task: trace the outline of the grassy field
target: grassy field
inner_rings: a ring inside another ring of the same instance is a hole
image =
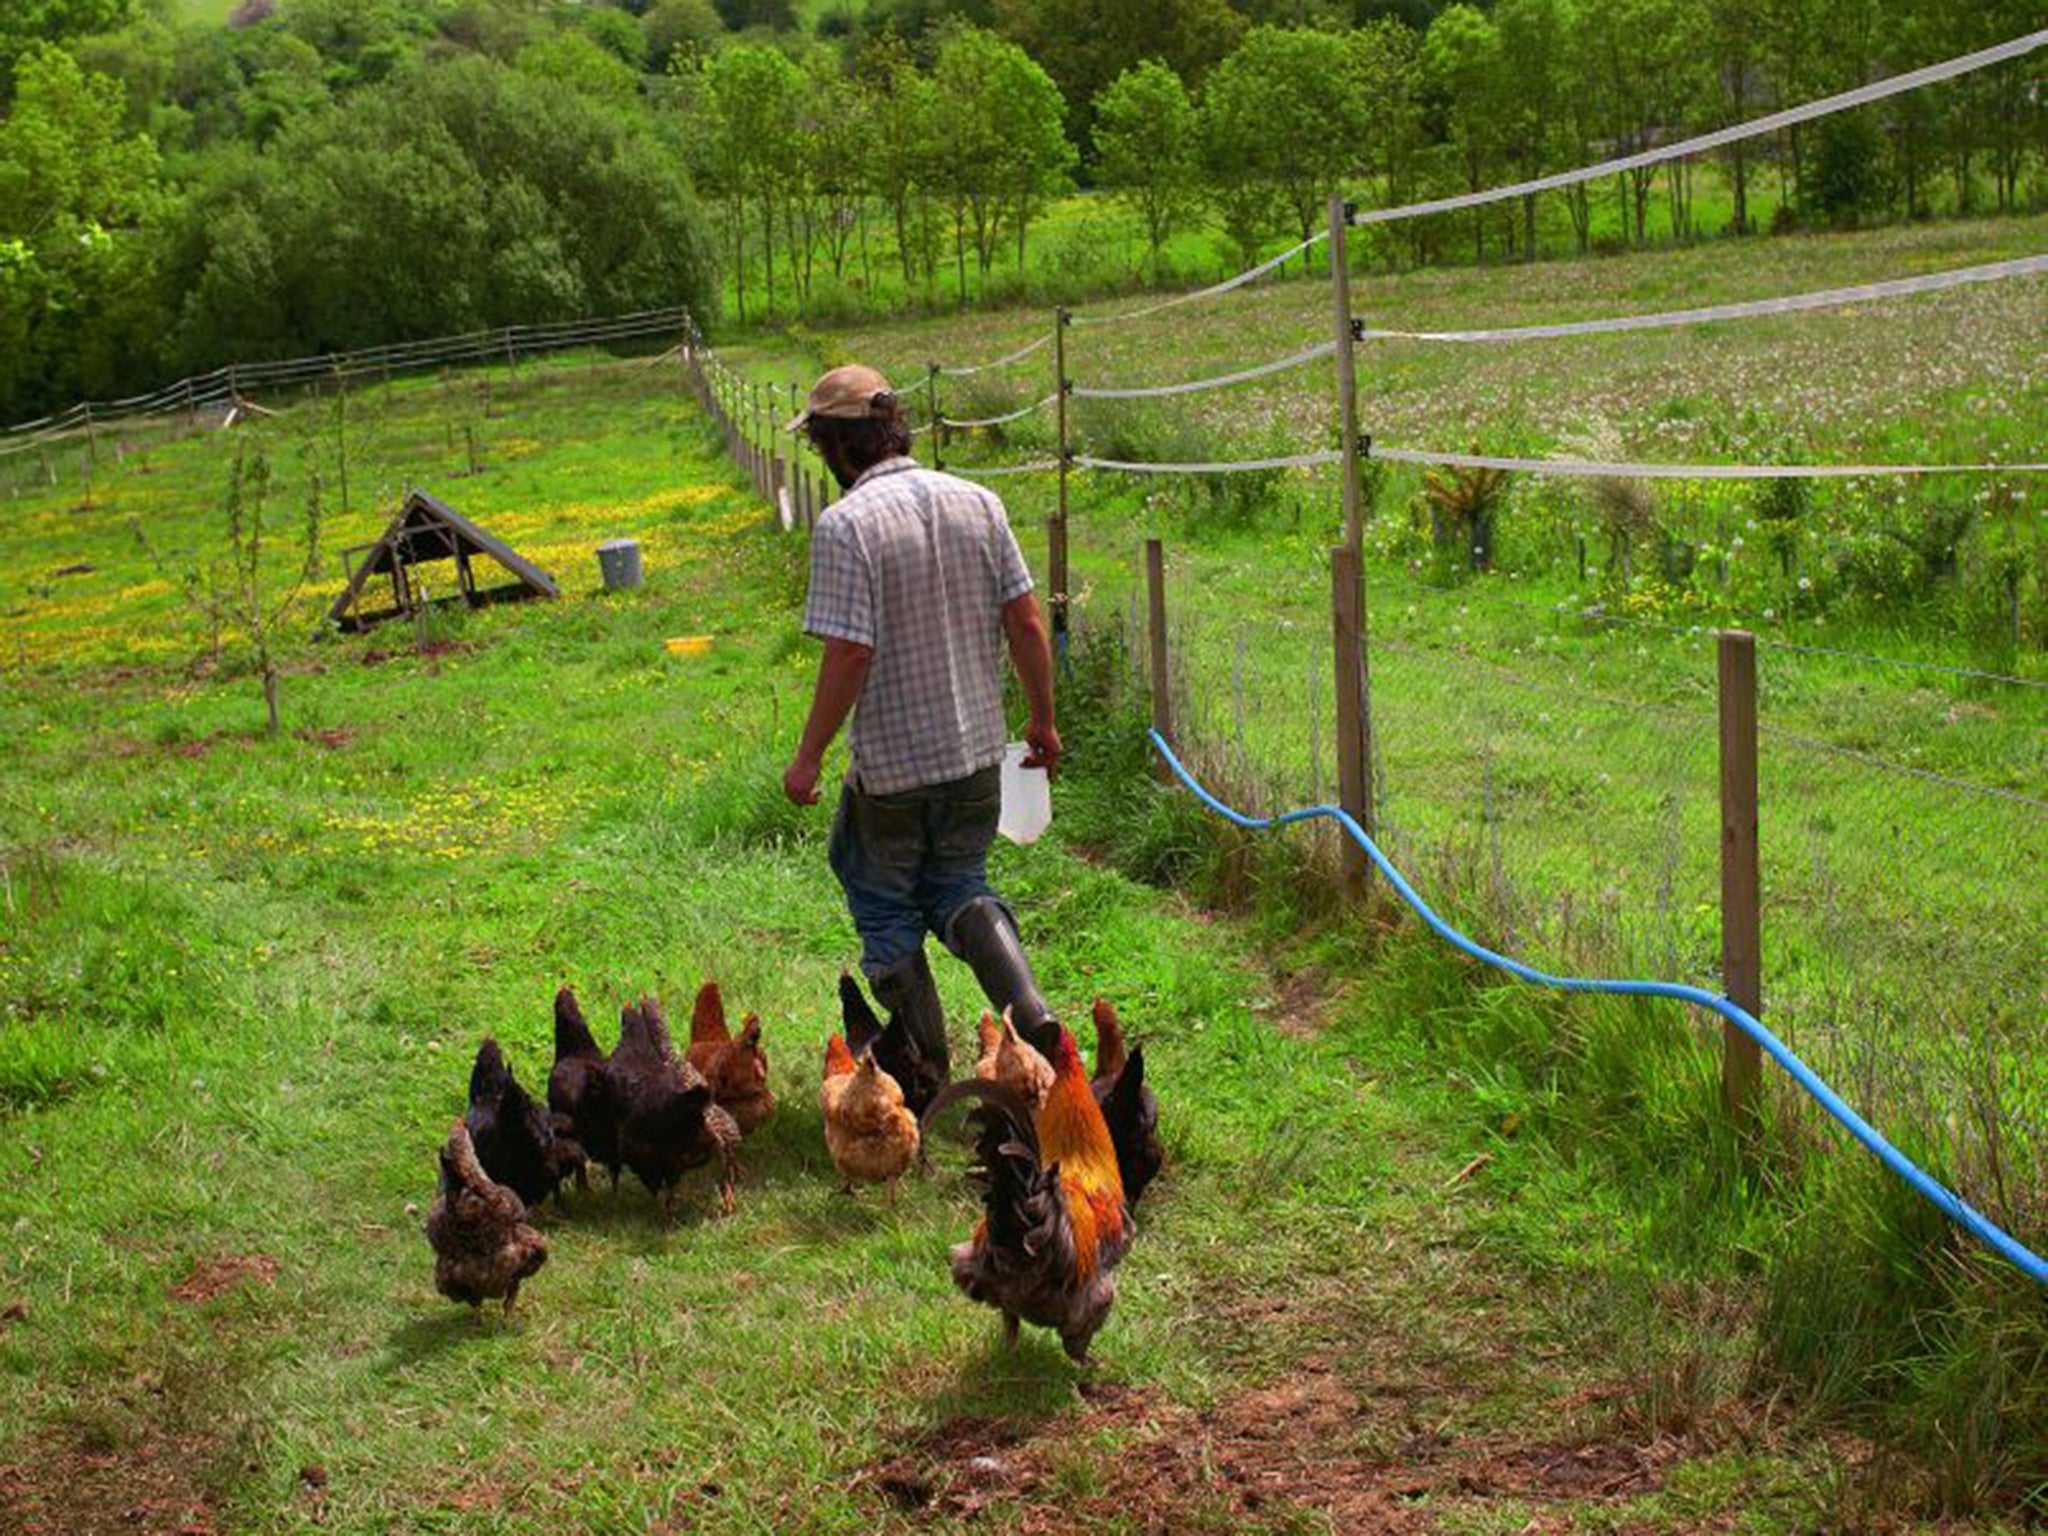
[[[1093,1367],[1077,1372],[1041,1339],[1003,1354],[993,1320],[951,1292],[943,1255],[973,1216],[950,1149],[895,1211],[838,1196],[823,1157],[812,1086],[836,976],[855,944],[824,865],[821,820],[780,804],[776,778],[812,666],[796,628],[803,554],[727,469],[670,364],[553,367],[402,383],[348,401],[350,511],[330,516],[329,551],[373,537],[406,483],[429,486],[563,578],[564,601],[437,618],[425,656],[399,630],[288,646],[282,738],[265,739],[256,681],[232,646],[218,661],[129,526],[181,563],[218,551],[220,490],[235,449],[267,452],[287,515],[313,465],[339,503],[338,402],[302,401],[253,432],[100,445],[97,471],[66,455],[0,505],[0,772],[1,928],[0,1353],[0,1526],[55,1531],[1022,1530],[1810,1530],[1913,1525],[1929,1510],[2025,1497],[2030,1379],[1957,1381],[1906,1463],[1832,1407],[1821,1377],[1788,1383],[1758,1344],[1751,1266],[1786,1219],[1717,1144],[1706,1041],[1630,1007],[1571,1009],[1492,988],[1411,935],[1319,921],[1282,927],[1273,901],[1236,920],[1134,879],[1202,859],[1183,800],[1147,789],[1130,720],[1116,709],[1113,576],[1147,518],[1187,534],[1184,574],[1264,623],[1313,612],[1315,528],[1216,530],[1122,490],[1085,514],[1100,641],[1076,658],[1063,838],[998,860],[1060,1004],[1110,995],[1151,1048],[1171,1153]],[[738,1215],[717,1220],[702,1194],[669,1226],[635,1188],[545,1216],[554,1254],[511,1326],[477,1324],[436,1297],[418,1221],[477,1038],[495,1032],[529,1082],[544,1073],[552,988],[681,997],[707,972],[764,1019],[782,1113],[747,1149]],[[1438,593],[1407,589],[1436,652],[1520,613],[1491,583]],[[1514,1064],[1525,1042],[1573,1036],[1612,1053],[1572,1096]],[[2025,1348],[2029,1304],[1922,1225],[1930,1265],[1971,1271],[1988,1318]],[[1671,665],[1543,616],[1595,679],[1620,686]],[[633,598],[598,590],[594,544],[625,533],[643,540],[650,584]],[[1679,1135],[1648,1159],[1574,1103],[1601,1096]],[[1896,1325],[1928,1329],[1927,1370],[1959,1369],[1947,1321],[1901,1304]],[[1885,1198],[1847,1153],[1811,1157],[1862,1198]],[[958,1040],[976,1003],[964,972],[943,964]],[[709,633],[708,657],[670,657],[663,639]],[[1905,734],[1889,694],[1856,718]],[[993,352],[1023,325],[955,335]],[[1238,860],[1253,882],[1281,883],[1288,867]]]
[[[1637,535],[1634,572],[1612,560],[1599,504],[1570,481],[1519,480],[1499,513],[1494,572],[1473,578],[1429,546],[1414,474],[1396,470],[1382,480],[1367,543],[1378,798],[1390,846],[1490,944],[1582,971],[1715,983],[1719,968],[1714,626],[1745,625],[1762,636],[1766,1016],[1890,1136],[2038,1246],[2043,1228],[2044,1066],[2036,1021],[2045,914],[2034,873],[2048,847],[2042,689],[2048,608],[2029,478],[2010,475],[1821,488],[1778,550],[1766,503],[1749,488],[1675,483],[1645,493],[1657,531],[1700,557],[1683,579],[1663,573],[1655,539]],[[1921,301],[1682,332],[1492,348],[1376,347],[1362,355],[1363,425],[1383,444],[1544,454],[1594,438],[1603,457],[1814,462],[2037,459],[2045,407],[2028,337],[2039,331],[2041,286],[2033,281]],[[1082,473],[1073,480],[1073,549],[1084,622],[1119,645],[1140,631],[1140,540],[1166,540],[1178,722],[1204,768],[1253,806],[1288,807],[1334,790],[1324,550],[1340,526],[1331,476],[1267,474],[1209,483]],[[1990,260],[2039,248],[2041,220],[1738,244],[1577,264],[1356,278],[1354,306],[1403,328],[1544,322],[1785,293]],[[1123,386],[1217,374],[1314,343],[1327,325],[1327,287],[1296,280],[1124,325],[1069,332],[1070,377]],[[1106,457],[1185,462],[1291,452],[1332,440],[1327,363],[1258,383],[1160,405],[1074,402],[1075,446]],[[1657,1091],[1654,1067],[1610,1099],[1581,1079],[1599,1045],[1504,1031],[1478,1048],[1507,1114],[1562,1112],[1579,1135],[1658,1143],[1637,1096]],[[1043,312],[876,325],[735,352],[764,381],[856,356],[914,382],[927,358],[981,361],[1045,333]],[[1044,351],[1012,370],[943,382],[948,415],[1000,415],[1049,392],[1052,367]],[[948,463],[997,464],[1040,458],[1055,446],[1043,410],[1015,427],[949,441]],[[1246,882],[1240,869],[1219,876],[1289,932],[1299,871],[1284,863]],[[1936,580],[1872,557],[1942,525],[1959,530]],[[1052,508],[1050,476],[995,481],[1032,537]],[[1863,1199],[1841,1221],[1900,1230]],[[1123,654],[1134,694],[1145,657],[1132,645]]]
[[[2048,850],[2043,577],[2026,479],[1984,476],[1912,487],[1863,481],[1818,491],[1781,561],[1749,487],[1677,482],[1646,493],[1659,532],[1699,553],[1691,580],[1663,580],[1654,541],[1638,534],[1633,580],[1612,569],[1599,507],[1572,481],[1521,478],[1499,512],[1495,572],[1477,580],[1448,569],[1418,530],[1417,475],[1397,467],[1383,482],[1367,543],[1384,821],[1418,851],[1458,838],[1483,849],[1500,936],[1556,959],[1573,920],[1625,932],[1605,960],[1676,980],[1710,981],[1718,970],[1714,625],[1741,624],[1762,634],[1768,973],[1775,1020],[1798,1045],[1885,1104],[1880,1123],[1904,1140],[1940,1146],[1982,1199],[2038,1230],[2043,1067],[2033,1015],[2044,915],[2030,871]],[[2008,461],[2032,457],[2048,414],[2033,353],[2044,292],[2032,280],[1794,319],[1489,348],[1383,344],[1362,353],[1362,424],[1382,444],[1542,455],[1597,435],[1606,455],[1811,462]],[[1183,720],[1229,777],[1267,804],[1296,804],[1336,783],[1329,713],[1326,547],[1339,532],[1333,475],[1317,473],[1223,482],[1081,474],[1073,481],[1073,552],[1082,601],[1136,629],[1141,539],[1166,539]],[[1398,328],[1540,323],[1794,292],[2002,258],[2039,247],[2048,220],[1784,240],[1583,263],[1357,278],[1353,305]],[[1074,401],[1074,444],[1102,457],[1186,462],[1294,452],[1331,441],[1328,363],[1162,404]],[[1214,375],[1311,345],[1328,325],[1326,285],[1283,282],[1129,324],[1070,331],[1069,376],[1117,386]],[[803,357],[778,348],[740,354],[761,379],[856,355],[914,381],[922,359],[1001,356],[1043,331],[1041,314],[998,325],[967,317],[827,334]],[[1951,582],[1888,591],[1849,562],[1941,507],[1972,518]],[[1045,351],[1011,369],[942,383],[948,415],[998,415],[1050,392]],[[2003,1107],[2024,1176],[2010,1182],[1979,1161],[1983,1119],[1929,1113],[1929,1100],[1988,1094]],[[948,442],[951,463],[1027,461],[1055,448],[1043,410],[1012,427]],[[2011,554],[2025,562],[2014,611],[1970,624],[1972,574]],[[998,480],[1020,523],[1036,529],[1052,508],[1049,476]],[[2017,674],[2017,683],[1958,675],[1941,667]]]

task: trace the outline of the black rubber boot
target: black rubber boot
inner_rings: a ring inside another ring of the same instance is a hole
[[[899,1022],[928,1069],[936,1073],[936,1081],[942,1084],[950,1079],[950,1060],[943,1007],[925,951],[921,947],[912,955],[870,979],[876,996],[890,1015],[891,1024]]]
[[[998,901],[983,896],[968,903],[950,921],[944,938],[951,952],[968,962],[990,1003],[998,1012],[1007,1009],[1021,1037],[1049,1057],[1058,1042],[1058,1022],[1040,991],[1009,912]]]

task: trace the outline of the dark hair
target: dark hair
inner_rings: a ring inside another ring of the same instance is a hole
[[[813,417],[808,424],[809,437],[822,453],[836,449],[857,474],[887,459],[911,453],[912,435],[899,403],[892,397],[877,397],[871,407],[873,414],[861,418]]]

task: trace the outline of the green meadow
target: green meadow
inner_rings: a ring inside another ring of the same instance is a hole
[[[941,1139],[897,1207],[841,1195],[822,1148],[815,1083],[853,935],[824,862],[824,814],[788,808],[778,786],[816,656],[799,632],[805,550],[727,464],[675,361],[578,357],[295,400],[240,429],[171,423],[0,465],[0,1231],[0,1525],[27,1531],[1356,1531],[2015,1529],[2039,1513],[2043,1337],[2038,1298],[1774,1092],[1766,1146],[1744,1150],[1718,1117],[1713,1032],[1675,1012],[1496,987],[1389,909],[1344,910],[1328,892],[1326,846],[1227,838],[1149,775],[1127,618],[1138,540],[1170,538],[1187,715],[1204,769],[1247,797],[1328,792],[1328,732],[1311,737],[1329,488],[1281,479],[1238,497],[1077,479],[1076,568],[1088,583],[1061,721],[1073,753],[1053,838],[996,859],[1052,997],[1078,1023],[1101,994],[1145,1041],[1169,1153],[1092,1364],[1077,1369],[1042,1337],[1005,1351],[995,1318],[952,1291],[945,1251],[975,1220],[963,1150]],[[1418,880],[1460,917],[1541,954],[1634,961],[1663,943],[1687,977],[1713,968],[1711,648],[1697,636],[1583,618],[1568,503],[1512,502],[1495,575],[1463,577],[1417,544],[1400,482],[1381,491],[1372,580],[1389,820]],[[420,1225],[478,1039],[495,1034],[527,1084],[545,1079],[553,989],[574,984],[608,1044],[618,1001],[655,991],[677,1017],[704,975],[762,1020],[781,1110],[747,1145],[734,1217],[695,1184],[672,1223],[631,1183],[541,1213],[552,1256],[509,1322],[442,1302]],[[1942,821],[1822,753],[1803,764],[1802,845],[1820,849],[1772,964],[1813,1019],[1869,965],[1873,1047],[1891,1048],[1913,994],[1881,926],[1976,988],[1943,988],[2008,1137],[1984,1164],[1983,1139],[1901,1111],[1894,1127],[2039,1244],[2038,1056],[2011,988],[2041,915],[2022,868],[2040,826],[2011,801],[1936,801]],[[1766,692],[1800,737],[2038,798],[2039,706],[1966,681],[1789,652]],[[344,548],[370,541],[411,484],[429,488],[559,577],[564,596],[316,638]],[[316,477],[324,553],[281,647],[284,732],[272,738],[246,647],[213,641],[179,587],[222,559],[228,470],[261,454],[270,471],[270,578],[285,583]],[[828,361],[993,355],[1041,322],[1024,313],[733,341],[734,362],[779,381]],[[1114,343],[1175,377],[1318,330],[1328,291],[1289,282]],[[1774,630],[1742,566],[1723,595],[1635,621],[1754,619],[1767,635],[1960,665],[1983,656],[1966,633],[1870,619],[1864,599]],[[1326,430],[1313,392],[1281,386],[1187,423],[1161,414],[1127,434],[1142,446]],[[1601,307],[1691,253],[1536,270],[1531,315]],[[1922,425],[1930,452],[2039,437],[2038,385],[1987,407]],[[1423,319],[1476,295],[1461,271],[1374,295]],[[637,537],[649,572],[638,594],[602,591],[594,546]],[[1782,248],[1846,274],[1897,254],[1853,241]],[[963,967],[939,961],[960,1056],[979,1003]],[[1018,479],[1012,510],[1037,561],[1047,491]],[[1849,830],[1862,814],[1909,832],[1918,867]],[[1416,390],[1510,386],[1494,361]],[[1375,409],[1409,391],[1392,370],[1368,374]],[[1972,837],[1995,850],[1971,872],[1945,852]],[[1813,451],[1863,447],[1851,424]]]

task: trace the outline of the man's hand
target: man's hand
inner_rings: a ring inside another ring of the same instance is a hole
[[[783,782],[784,791],[788,799],[797,806],[814,806],[819,800],[817,785],[822,769],[822,762],[799,755],[785,771]]]
[[[1059,761],[1063,750],[1060,737],[1055,725],[1049,721],[1043,722],[1034,720],[1026,727],[1025,738],[1028,750],[1022,765],[1027,768],[1043,768],[1049,777],[1056,776]]]

